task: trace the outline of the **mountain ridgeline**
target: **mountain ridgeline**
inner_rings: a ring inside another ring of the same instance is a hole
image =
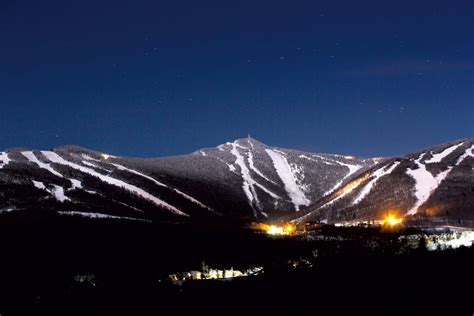
[[[362,158],[340,155],[311,153],[268,146],[252,138],[246,138],[223,144],[215,148],[206,148],[187,155],[151,159],[119,157],[74,146],[59,147],[48,151],[40,151],[23,148],[0,151],[0,216],[18,214],[35,216],[52,215],[147,221],[174,221],[221,218],[272,220],[280,218],[291,219],[296,222],[317,221],[332,223],[377,219],[384,211],[395,210],[404,215],[424,215],[447,217],[466,221],[474,219],[474,139],[467,139],[439,145],[406,156],[386,158]]]

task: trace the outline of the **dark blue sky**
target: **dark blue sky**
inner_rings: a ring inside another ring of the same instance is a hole
[[[293,1],[117,1],[29,1],[1,0],[0,8],[0,148],[19,147],[47,148],[65,144],[73,144],[118,154],[137,156],[160,156],[187,153],[203,147],[210,147],[248,134],[268,144],[305,150],[373,156],[398,154],[448,140],[474,136],[474,5],[473,1]]]

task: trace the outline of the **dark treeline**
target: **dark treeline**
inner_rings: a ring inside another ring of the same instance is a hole
[[[147,311],[163,311],[171,309],[176,312],[203,309],[217,312],[226,309],[259,309],[263,312],[271,310],[315,311],[328,308],[336,312],[342,309],[367,312],[379,310],[380,305],[390,308],[407,308],[411,304],[419,308],[449,308],[453,310],[470,310],[472,301],[470,288],[473,280],[474,252],[471,248],[429,253],[421,249],[406,250],[395,233],[359,228],[340,230],[329,228],[321,233],[329,236],[337,234],[345,236],[346,241],[311,241],[294,238],[271,238],[244,228],[244,223],[153,224],[142,222],[82,219],[78,217],[18,215],[12,214],[0,220],[1,259],[0,264],[0,314],[5,315],[22,313],[37,314],[57,312],[67,315],[75,311],[84,314],[94,314],[100,310],[107,312],[131,310],[135,315]],[[265,274],[231,281],[187,281],[181,287],[164,280],[169,273],[200,269],[203,261],[211,267],[241,269],[256,266],[264,266]],[[289,261],[307,257],[314,263],[314,267],[297,270],[289,269]],[[78,282],[77,275],[93,276],[90,282]],[[378,247],[370,246],[375,241]]]

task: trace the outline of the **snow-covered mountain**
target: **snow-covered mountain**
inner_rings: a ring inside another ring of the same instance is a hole
[[[244,138],[212,148],[206,148],[187,155],[153,159],[146,159],[119,157],[74,146],[61,147],[48,151],[39,151],[23,148],[0,151],[0,213],[23,212],[47,212],[96,218],[103,217],[147,220],[225,216],[240,218],[264,218],[297,212],[336,191],[344,182],[374,166],[380,159],[364,159],[348,156],[317,154],[267,146],[252,138]]]
[[[405,156],[386,158],[360,158],[349,156],[310,153],[268,146],[252,138],[244,138],[212,148],[201,149],[188,155],[150,159],[119,157],[74,146],[60,147],[46,152],[22,148],[0,151],[0,214],[46,214],[139,220],[172,220],[217,218],[260,219],[286,218],[297,222],[312,221],[325,221],[331,223],[376,219],[386,212],[396,212],[402,215],[423,215],[447,217],[460,220],[474,220],[474,139],[466,139],[436,146]]]
[[[404,156],[387,159],[353,177],[337,190],[293,217],[296,222],[317,221],[333,223],[372,220],[380,219],[386,213],[397,213],[401,216],[412,216],[420,218],[441,218],[448,219],[460,225],[466,224],[473,226],[474,220],[474,139],[465,139],[436,146]]]

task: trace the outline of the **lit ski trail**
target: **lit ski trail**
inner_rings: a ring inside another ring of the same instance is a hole
[[[34,163],[39,166],[39,167],[48,171],[56,176],[61,177],[59,178],[64,178],[64,176],[54,169],[50,164],[41,162],[32,151],[25,151],[21,154],[28,159],[27,160]],[[71,190],[78,189],[82,189],[82,183],[79,181],[75,179],[69,179],[65,178],[71,182]]]
[[[369,175],[370,174],[365,175],[357,178],[351,181],[345,185],[341,188],[335,193],[336,197],[326,203],[317,209],[320,209],[328,206],[343,198],[360,186],[361,183],[368,179]]]
[[[167,185],[158,181],[155,179],[145,174],[116,163],[108,163],[114,166],[119,170],[126,171],[147,179],[159,186],[168,188],[168,189],[172,190],[178,194],[182,196],[188,200],[208,210],[220,214],[201,202],[187,194],[175,188],[171,188]],[[82,161],[83,164],[97,168],[101,169],[106,170],[92,163],[86,161]],[[87,155],[83,154],[83,158],[88,160],[97,161],[102,162]],[[204,153],[203,150],[199,152]]]
[[[253,204],[254,200],[259,208],[260,206],[260,202],[256,193],[254,186],[254,180],[251,178],[249,169],[247,167],[242,156],[237,149],[238,147],[243,148],[239,145],[235,143],[230,144],[232,147],[231,152],[236,158],[235,164],[237,164],[240,168],[240,170],[243,181],[242,187],[244,192],[246,195],[250,205],[252,208],[255,217],[258,217],[255,209]]]
[[[189,216],[189,215],[177,209],[177,208],[154,196],[140,188],[130,184],[118,179],[105,175],[101,174],[96,171],[89,168],[66,160],[61,157],[57,154],[53,152],[49,151],[42,151],[42,154],[50,161],[57,164],[68,166],[72,168],[96,177],[105,182],[112,185],[122,188],[128,191],[136,194],[150,201],[159,206],[163,207],[176,214],[184,216]]]
[[[275,182],[266,177],[261,171],[256,168],[254,162],[253,155],[251,151],[249,151],[248,154],[248,160],[250,169],[251,169],[258,175],[267,181],[271,183],[275,184]]]
[[[360,165],[353,165],[334,160],[333,161],[334,163],[347,167],[349,170],[349,172],[339,181],[329,190],[322,195],[325,196],[326,196],[332,193],[341,186],[343,182],[363,167]]]
[[[432,158],[429,159],[424,162],[429,164],[432,163],[436,163],[440,162],[446,157],[456,150],[456,149],[464,144],[464,142],[462,142],[460,143],[447,148],[440,153],[436,154],[432,154]]]
[[[419,207],[428,200],[432,193],[446,177],[449,173],[453,167],[448,167],[448,169],[440,173],[435,177],[426,169],[426,165],[420,162],[426,153],[422,153],[419,157],[415,162],[419,168],[415,169],[407,169],[406,172],[409,175],[415,180],[415,195],[417,200],[413,207],[407,212],[407,215],[413,215],[417,213]]]
[[[305,194],[302,189],[300,185],[298,184],[298,180],[294,170],[289,163],[284,155],[274,150],[270,149],[264,149],[270,157],[272,161],[276,171],[283,183],[286,191],[291,200],[295,207],[295,211],[299,211],[300,206],[306,206],[310,204],[310,200],[306,198]]]
[[[215,212],[214,210],[191,196],[175,188],[171,188],[167,185],[158,181],[155,179],[143,173],[137,171],[133,169],[128,168],[122,165],[114,163],[109,163],[112,165],[116,167],[117,169],[135,174],[139,176],[147,179],[159,186],[168,188],[187,199],[188,200],[210,211]]]
[[[373,178],[366,184],[357,197],[352,203],[352,205],[354,205],[360,203],[370,192],[379,180],[381,178],[384,176],[391,174],[393,171],[400,163],[398,160],[391,165],[389,167],[388,165],[375,171],[372,175]]]
[[[90,213],[86,212],[70,211],[59,211],[57,212],[59,215],[76,216],[85,217],[89,218],[98,219],[117,219],[128,220],[141,221],[152,222],[149,220],[137,218],[120,216],[116,216],[100,213]]]
[[[53,169],[49,163],[44,163],[39,160],[38,159],[32,151],[25,151],[21,153],[23,154],[22,155],[27,158],[27,160],[37,165],[41,168],[47,170],[51,173],[61,178],[63,178],[63,175]]]
[[[257,207],[261,212],[261,205],[255,188],[260,188],[262,191],[270,196],[274,199],[282,199],[279,196],[264,186],[253,179],[251,175],[250,170],[247,166],[245,162],[244,156],[242,156],[238,150],[239,147],[244,150],[248,150],[248,148],[241,146],[235,142],[229,144],[232,148],[231,153],[236,157],[235,164],[239,166],[243,182],[242,187],[248,199],[249,203],[252,208],[255,218],[257,215],[253,202],[255,201]],[[251,154],[249,150],[248,153]],[[248,161],[250,166],[250,161]]]

